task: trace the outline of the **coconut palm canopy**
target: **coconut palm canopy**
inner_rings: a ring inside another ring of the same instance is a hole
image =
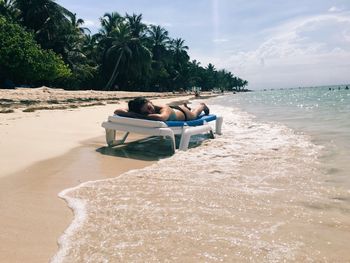
[[[0,68],[0,83],[4,83],[9,79],[17,84],[38,85],[53,85],[71,89],[137,90],[150,91],[169,91],[190,89],[194,86],[200,87],[204,90],[210,90],[215,88],[228,90],[244,88],[248,83],[226,70],[217,70],[213,64],[203,66],[197,61],[191,61],[188,52],[189,48],[182,38],[172,39],[167,29],[159,25],[148,25],[143,22],[142,14],[128,14],[122,15],[117,12],[104,13],[100,19],[100,30],[95,34],[91,34],[90,30],[84,26],[84,21],[62,6],[52,0],[0,0],[0,24],[9,26],[0,28],[15,28],[20,27],[32,41],[30,45],[36,45],[37,48],[55,53],[58,57],[51,61],[53,69],[63,63],[68,67],[63,75],[58,74],[56,79],[44,77],[40,78],[32,78],[27,73],[25,78],[13,67],[6,67],[9,63],[3,62]],[[15,49],[15,44],[10,44],[7,40],[6,53],[13,48],[13,52],[26,52],[30,49]],[[12,32],[0,32],[0,38],[13,35],[14,43],[19,30]],[[5,48],[0,40],[0,53]],[[30,61],[30,54],[27,54],[26,60]]]

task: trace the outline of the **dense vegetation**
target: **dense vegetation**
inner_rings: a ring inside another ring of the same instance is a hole
[[[216,88],[224,90],[240,90],[249,83],[225,70],[216,70],[214,65],[210,64],[203,68],[196,60],[191,61],[187,52],[188,48],[182,38],[172,39],[166,29],[157,25],[147,25],[142,22],[142,15],[128,15],[122,16],[116,12],[104,14],[100,19],[101,27],[98,33],[91,35],[90,29],[82,27],[84,21],[68,10],[51,0],[0,0],[0,86],[10,80],[18,85],[47,85],[58,86],[70,89],[137,90],[148,91],[163,91],[186,90],[196,86],[206,90]]]

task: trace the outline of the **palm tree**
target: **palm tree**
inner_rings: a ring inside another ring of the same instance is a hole
[[[184,40],[180,38],[178,38],[170,41],[170,50],[172,57],[172,61],[170,69],[170,72],[174,88],[177,89],[184,88],[189,85],[188,84],[190,75],[189,62],[189,57],[187,53],[188,47],[189,46],[184,45]]]
[[[85,38],[85,31],[91,32],[88,28],[82,27],[80,26],[84,24],[84,19],[77,19],[74,13],[70,18],[70,30],[67,31],[64,37],[65,43],[63,50],[63,56],[73,70],[75,67],[79,67],[82,62],[86,61],[86,57],[83,51],[83,47]]]
[[[91,33],[91,32],[87,27],[83,27],[81,26],[85,23],[83,19],[79,18],[78,20],[75,12],[70,18],[71,25],[74,30],[76,33],[81,35],[85,34],[85,32]]]
[[[162,85],[161,90],[165,86],[169,86],[169,79],[170,75],[169,72],[171,69],[165,67],[172,62],[172,55],[168,52],[167,48],[170,41],[167,30],[160,26],[150,25],[147,31],[148,35],[149,46],[152,51],[152,70],[153,68],[152,75],[152,85],[158,89]]]
[[[106,65],[107,57],[106,59],[107,54],[106,54],[112,45],[113,41],[114,41],[114,37],[111,36],[112,34],[121,23],[123,23],[124,19],[123,17],[118,14],[120,13],[114,12],[110,13],[105,13],[103,17],[100,18],[101,28],[98,33],[94,35],[94,39],[98,42],[96,55],[97,63],[101,65],[101,69],[102,73],[106,73]]]
[[[233,86],[234,82],[234,75],[230,72],[226,72],[225,76],[227,81],[227,85],[226,88],[230,90],[233,90],[234,84]]]
[[[231,89],[232,80],[233,76],[231,72],[229,72],[224,69],[223,70],[219,70],[217,73],[217,87],[218,87],[222,90],[226,90]]]
[[[144,24],[141,22],[142,18],[142,14],[138,15],[134,14],[131,16],[127,14],[126,15],[126,21],[130,29],[132,37],[143,38],[145,37],[145,32],[147,28],[146,24]]]
[[[215,72],[216,70],[214,65],[210,63],[209,63],[206,69],[207,69],[208,72]]]
[[[244,80],[238,77],[234,77],[234,82],[235,90],[238,91],[242,91],[242,88],[244,92],[245,85],[246,86],[248,85],[248,81],[246,80]]]
[[[19,14],[19,10],[15,8],[13,0],[0,0],[0,15],[1,15],[7,18],[7,19],[16,20]]]
[[[152,54],[149,48],[149,39],[147,36],[147,25],[142,22],[142,14],[136,15],[137,14],[130,15],[126,14],[125,21],[128,26],[133,40],[130,46],[133,51],[133,55],[130,60],[127,67],[128,73],[128,86],[131,87],[134,85],[142,85],[146,88],[148,84],[150,79],[151,67],[151,62]],[[139,88],[138,86],[134,88]]]
[[[115,82],[117,78],[121,71],[121,64],[125,65],[124,70],[128,70],[128,65],[133,64],[135,67],[135,62],[140,63],[136,66],[140,69],[148,67],[151,59],[151,54],[147,48],[142,44],[139,38],[133,37],[130,28],[127,24],[121,23],[110,33],[110,39],[106,39],[107,42],[112,40],[111,45],[106,52],[106,60],[112,60],[114,65],[112,73],[105,87],[105,89],[109,90]]]
[[[201,74],[204,69],[200,66],[200,62],[196,61],[198,60],[193,60],[188,63],[189,65],[189,75],[188,79],[189,85],[190,87],[201,86],[202,80],[202,74]]]
[[[168,31],[160,26],[151,25],[148,31],[149,35],[149,39],[150,39],[152,47],[153,59],[157,61],[159,61],[163,53],[165,52],[166,48],[170,41],[168,34]]]
[[[180,38],[176,38],[178,39],[173,39],[171,42],[171,48],[175,53],[180,54],[184,52],[189,49],[188,46],[185,46],[184,43],[186,41]]]
[[[210,63],[209,63],[205,70],[206,70],[205,78],[205,82],[203,86],[203,87],[205,90],[209,90],[213,88],[214,88],[217,83],[217,72],[214,65]]]
[[[188,46],[184,45],[184,40],[180,38],[178,38],[171,41],[171,47],[170,47],[174,54],[174,59],[176,66],[181,67],[181,64],[185,62],[186,63],[188,62],[189,58],[188,53],[187,55]]]
[[[113,32],[124,19],[120,14],[116,12],[111,12],[113,13],[105,13],[104,15],[100,20],[102,28],[99,32],[101,35],[108,36]]]
[[[82,49],[84,53],[89,60],[91,60],[96,63],[98,59],[97,58],[97,51],[98,43],[96,35],[92,35],[88,34],[89,35],[84,35],[83,43],[82,45]]]
[[[248,84],[248,81],[247,80],[243,80],[242,84],[243,86],[243,91]]]
[[[190,63],[194,66],[196,67],[200,67],[201,62],[200,64],[200,62],[196,60],[192,60]]]
[[[63,27],[67,26],[70,22],[68,18],[74,16],[70,11],[58,4],[53,0],[14,0],[13,2],[15,7],[20,11],[19,17],[19,21],[27,28],[32,30],[36,36],[36,38],[41,45],[44,46],[51,45],[47,42],[51,42],[58,38],[62,31]]]

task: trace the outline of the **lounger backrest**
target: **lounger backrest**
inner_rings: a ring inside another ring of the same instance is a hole
[[[117,115],[113,115],[108,117],[108,121],[120,124],[128,125],[145,127],[154,128],[164,128],[168,127],[165,123],[161,121],[157,121],[140,119],[126,117],[122,117]]]

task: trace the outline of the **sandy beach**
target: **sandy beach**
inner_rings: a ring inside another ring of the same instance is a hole
[[[113,93],[93,92],[95,98],[99,96],[103,98],[114,96],[118,104],[106,104],[106,100],[101,99],[104,105],[85,107],[71,108],[63,110],[36,110],[32,112],[24,112],[23,97],[16,97],[20,92],[30,100],[36,100],[41,105],[47,104],[48,99],[39,94],[58,93],[54,100],[67,101],[74,92],[65,92],[61,90],[56,91],[48,88],[40,88],[26,94],[22,89],[9,91],[1,90],[1,101],[13,102],[11,107],[15,111],[7,114],[1,114],[0,129],[0,223],[2,227],[0,235],[0,262],[47,262],[57,251],[57,239],[69,225],[72,220],[72,213],[65,202],[57,196],[59,192],[67,188],[73,187],[83,182],[114,177],[126,171],[147,166],[165,156],[152,153],[147,155],[140,154],[139,150],[133,150],[132,144],[112,150],[106,150],[104,130],[100,125],[117,107],[126,107],[126,98],[146,95],[142,93],[120,93],[109,95]],[[170,94],[167,98],[164,94],[156,102],[161,104],[188,99],[192,96],[181,96],[177,98]],[[141,136],[136,135],[130,137],[129,141],[140,140]],[[151,97],[161,96],[158,94],[145,94]],[[80,98],[82,93],[89,93],[84,91],[75,98]],[[92,98],[91,102],[97,101]]]
[[[25,98],[19,96],[14,112],[0,115],[0,223],[2,227],[0,234],[0,262],[67,262],[100,262],[104,261],[119,262],[169,261],[174,262],[348,262],[350,257],[347,242],[350,233],[349,214],[348,165],[343,164],[348,152],[342,145],[347,145],[349,132],[343,132],[343,126],[338,127],[339,146],[322,147],[329,138],[296,131],[283,124],[284,116],[277,122],[260,120],[247,112],[232,106],[240,99],[255,97],[254,93],[243,95],[221,96],[207,101],[212,112],[224,118],[223,133],[210,140],[205,135],[196,137],[189,150],[172,155],[169,140],[149,139],[137,134],[129,137],[126,145],[110,148],[106,147],[105,133],[100,124],[117,108],[126,108],[126,98],[112,104],[101,99],[102,105],[62,109],[26,111]],[[153,93],[155,104],[181,103],[194,97],[171,93],[167,98]],[[257,101],[256,111],[266,116],[271,109],[262,111]],[[283,107],[272,112],[274,116],[285,112]],[[325,97],[325,102],[335,98],[333,93]],[[129,93],[130,97],[151,94]],[[311,126],[311,120],[299,124]],[[32,91],[44,93],[44,88]],[[329,127],[335,132],[336,123]],[[43,97],[41,105],[48,105]],[[292,91],[297,94],[304,92],[299,90]],[[347,122],[345,113],[342,124]],[[316,117],[322,107],[316,110]],[[301,116],[293,114],[297,120]],[[340,153],[338,159],[334,152]],[[314,127],[321,127],[317,122]],[[287,101],[291,98],[286,94]]]

